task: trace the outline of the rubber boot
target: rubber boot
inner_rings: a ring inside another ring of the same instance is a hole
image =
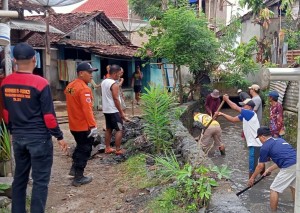
[[[75,176],[75,167],[73,163],[70,169],[69,174],[71,176]]]
[[[83,171],[75,171],[75,176],[73,182],[72,180],[72,185],[76,187],[86,184],[90,183],[92,181],[92,177],[85,176],[83,175]]]

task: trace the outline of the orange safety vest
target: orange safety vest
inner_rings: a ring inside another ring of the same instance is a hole
[[[96,126],[96,122],[93,113],[93,97],[91,89],[87,85],[82,79],[76,79],[66,86],[65,92],[67,105],[67,109],[69,121],[69,127],[71,131],[87,131]]]

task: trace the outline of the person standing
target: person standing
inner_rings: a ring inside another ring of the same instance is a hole
[[[69,122],[69,127],[72,134],[76,142],[76,146],[74,152],[72,156],[73,162],[70,171],[69,175],[74,176],[72,184],[74,186],[78,186],[92,182],[92,177],[84,176],[84,170],[86,166],[92,150],[92,146],[94,141],[94,137],[98,136],[97,125],[93,113],[93,97],[92,92],[88,85],[93,78],[92,73],[99,70],[97,68],[93,68],[89,63],[83,62],[77,65],[77,77],[73,82],[69,83],[65,90],[66,99],[68,116]]]
[[[122,88],[123,82],[124,84],[124,79],[123,77],[124,71],[122,67],[121,68],[120,74],[119,76],[119,80],[118,78],[117,82],[119,85],[119,91],[120,99],[121,107],[124,113],[125,113],[126,107],[126,105],[124,95]]]
[[[205,105],[206,113],[212,117],[214,116],[214,114],[217,110],[220,104],[219,91],[216,89],[214,89],[212,93],[209,94],[206,98]]]
[[[275,137],[282,137],[285,133],[284,121],[283,116],[283,109],[282,105],[278,102],[279,94],[277,91],[271,91],[270,93],[269,91],[270,110],[270,122],[269,127],[272,133],[272,136]]]
[[[259,162],[256,167],[255,171],[248,181],[248,186],[253,186],[255,179],[263,170],[267,161],[271,158],[274,164],[265,170],[263,176],[269,175],[273,171],[279,168],[280,170],[272,183],[270,187],[270,207],[272,211],[276,211],[277,209],[279,197],[279,193],[281,193],[288,187],[290,187],[292,194],[293,200],[295,200],[296,173],[296,150],[288,143],[284,139],[280,138],[274,138],[270,135],[272,134],[269,128],[265,126],[261,126],[257,131],[257,136],[263,145],[262,146],[260,152]]]
[[[125,121],[125,115],[121,107],[119,92],[119,85],[116,81],[118,80],[120,75],[121,67],[117,65],[112,65],[109,72],[110,77],[106,79],[101,83],[102,95],[103,112],[105,117],[106,124],[105,139],[105,146],[106,144],[105,153],[108,154],[114,153],[117,155],[122,155],[125,151],[121,147],[121,143],[123,132],[123,118]],[[111,144],[110,146],[112,135],[112,130],[116,130],[115,137],[115,143],[116,149],[111,148]]]
[[[11,134],[15,160],[15,170],[14,179],[12,185],[12,213],[26,212],[26,190],[29,178],[30,169],[32,172],[33,183],[31,201],[31,212],[38,213],[45,211],[48,192],[48,188],[53,160],[53,145],[51,135],[56,137],[59,145],[64,152],[67,152],[68,145],[63,139],[63,134],[58,125],[55,112],[49,84],[45,78],[32,74],[36,64],[35,51],[28,43],[18,43],[13,50],[13,56],[18,67],[18,71],[6,77],[2,82],[1,89],[4,105],[3,113],[5,122]]]
[[[262,145],[260,141],[256,137],[256,133],[258,128],[260,127],[258,119],[256,114],[253,110],[254,106],[255,108],[255,104],[251,99],[247,99],[244,101],[238,103],[244,108],[242,108],[238,106],[229,99],[228,95],[224,95],[223,98],[230,107],[232,109],[239,112],[241,114],[240,115],[233,117],[224,113],[220,112],[217,114],[224,116],[226,120],[233,122],[238,122],[242,121],[243,123],[243,130],[247,144],[249,152],[249,177],[251,177],[253,173],[258,162],[259,152]]]
[[[206,114],[203,114],[196,110],[193,114],[194,116],[194,122],[196,122],[196,127],[197,126],[201,126],[203,130],[202,131],[206,130],[205,131],[202,137],[200,142],[205,153],[214,147],[217,147],[221,154],[221,155],[225,155],[225,147],[221,139],[222,134],[222,130],[220,125],[218,121],[214,120],[211,123],[212,117]],[[209,128],[205,129],[209,123],[210,123]],[[201,125],[197,125],[198,121]],[[212,142],[213,139],[213,144]]]
[[[249,98],[250,99],[251,99],[250,95],[248,93],[244,92],[240,89],[237,90],[237,94],[238,94],[241,101],[243,101]]]
[[[254,84],[250,87],[249,88],[249,92],[252,98],[252,101],[255,103],[254,112],[256,112],[260,125],[262,124],[262,101],[259,95],[260,91],[260,86],[256,84]]]
[[[138,65],[135,71],[132,76],[132,82],[131,84],[134,90],[135,95],[135,99],[138,106],[139,104],[140,98],[142,87],[142,83],[143,73],[142,73],[140,68]]]

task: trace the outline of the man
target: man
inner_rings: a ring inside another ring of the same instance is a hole
[[[205,105],[206,113],[212,117],[217,110],[220,104],[219,91],[216,89],[214,89],[212,93],[209,94],[206,98]]]
[[[141,71],[140,66],[137,66],[136,70],[135,71],[132,76],[132,81],[131,86],[133,87],[135,95],[136,104],[139,105],[140,95],[142,88],[142,83],[143,73]]]
[[[77,78],[66,87],[65,91],[69,123],[69,127],[72,134],[76,142],[76,147],[72,156],[73,162],[69,175],[74,176],[72,184],[74,186],[78,186],[92,182],[92,177],[84,176],[84,170],[86,166],[91,153],[93,144],[94,138],[98,135],[96,122],[93,113],[93,97],[92,92],[88,85],[93,78],[92,73],[99,70],[97,68],[93,68],[89,63],[83,62],[77,65]]]
[[[243,101],[249,98],[250,100],[251,98],[248,93],[244,92],[240,89],[238,89],[237,91],[237,95],[238,94],[241,101]]]
[[[126,120],[125,119],[125,115],[121,107],[119,95],[119,85],[116,81],[118,80],[120,75],[121,67],[117,65],[112,65],[109,71],[109,78],[107,78],[101,83],[102,95],[102,99],[103,111],[105,118],[106,123],[105,140],[105,146],[106,144],[105,153],[108,154],[114,153],[117,155],[122,155],[125,151],[121,147],[122,134],[123,127],[123,123],[122,119]],[[115,141],[116,149],[111,148],[110,143],[111,143],[112,131],[114,128],[116,132],[115,135]]]
[[[283,139],[279,138],[273,138],[271,135],[271,130],[267,127],[263,126],[257,130],[257,136],[262,143],[263,144],[260,151],[260,155],[259,162],[253,174],[250,178],[248,182],[248,186],[252,186],[255,180],[256,176],[262,172],[264,168],[264,165],[270,157],[274,163],[271,167],[270,167],[264,172],[263,176],[270,174],[274,169],[280,168],[280,172],[278,173],[270,187],[270,207],[272,211],[276,211],[278,205],[279,193],[282,193],[289,185],[291,190],[293,199],[295,198],[296,170],[296,150],[289,144]]]
[[[3,111],[5,123],[7,124],[12,136],[12,141],[16,166],[12,188],[12,212],[17,213],[22,212],[26,212],[26,190],[29,178],[29,174],[31,169],[33,182],[31,202],[31,212],[45,212],[46,200],[47,200],[48,188],[53,160],[53,147],[51,135],[57,138],[58,143],[65,153],[68,147],[66,143],[63,139],[63,134],[58,125],[55,113],[49,85],[46,79],[32,74],[36,62],[34,49],[26,43],[20,43],[15,46],[13,53],[14,58],[18,67],[18,71],[8,76],[3,80],[1,88],[4,105]]]
[[[269,127],[272,133],[272,136],[275,137],[282,137],[285,133],[284,123],[283,118],[283,109],[282,105],[278,102],[279,94],[277,91],[272,91],[270,92],[269,93],[270,111],[270,120]]]
[[[220,151],[221,155],[225,155],[225,147],[221,139],[222,130],[219,123],[215,120],[213,120],[210,125],[205,131],[202,137],[200,142],[204,151],[206,152],[210,150],[212,148],[217,146]],[[206,114],[203,114],[196,110],[195,112],[194,110],[194,122],[196,122],[195,126],[197,126],[201,128],[202,129],[206,128],[209,122],[211,121],[212,117]],[[212,143],[211,143],[212,138],[214,142]],[[197,124],[200,123],[199,125]]]
[[[252,98],[252,101],[255,103],[254,112],[256,112],[260,125],[262,124],[262,101],[259,95],[260,91],[260,86],[256,84],[254,84],[250,87],[249,88],[249,92]]]
[[[259,152],[260,148],[262,145],[260,141],[256,137],[256,133],[258,128],[260,127],[258,119],[256,113],[252,110],[255,106],[254,102],[250,99],[246,99],[245,101],[239,103],[243,108],[240,107],[231,101],[229,99],[228,95],[224,95],[223,98],[231,108],[232,109],[239,112],[240,114],[239,116],[233,117],[224,113],[220,112],[219,111],[219,115],[221,115],[225,117],[228,121],[234,122],[238,122],[242,121],[243,123],[243,130],[247,144],[249,152],[249,177],[251,177],[253,173],[258,162]]]

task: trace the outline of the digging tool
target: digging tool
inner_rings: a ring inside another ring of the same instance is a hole
[[[235,194],[238,196],[245,192],[246,191],[251,188],[258,183],[267,176],[261,176],[259,179],[254,182],[252,186],[249,186],[237,193]]]

